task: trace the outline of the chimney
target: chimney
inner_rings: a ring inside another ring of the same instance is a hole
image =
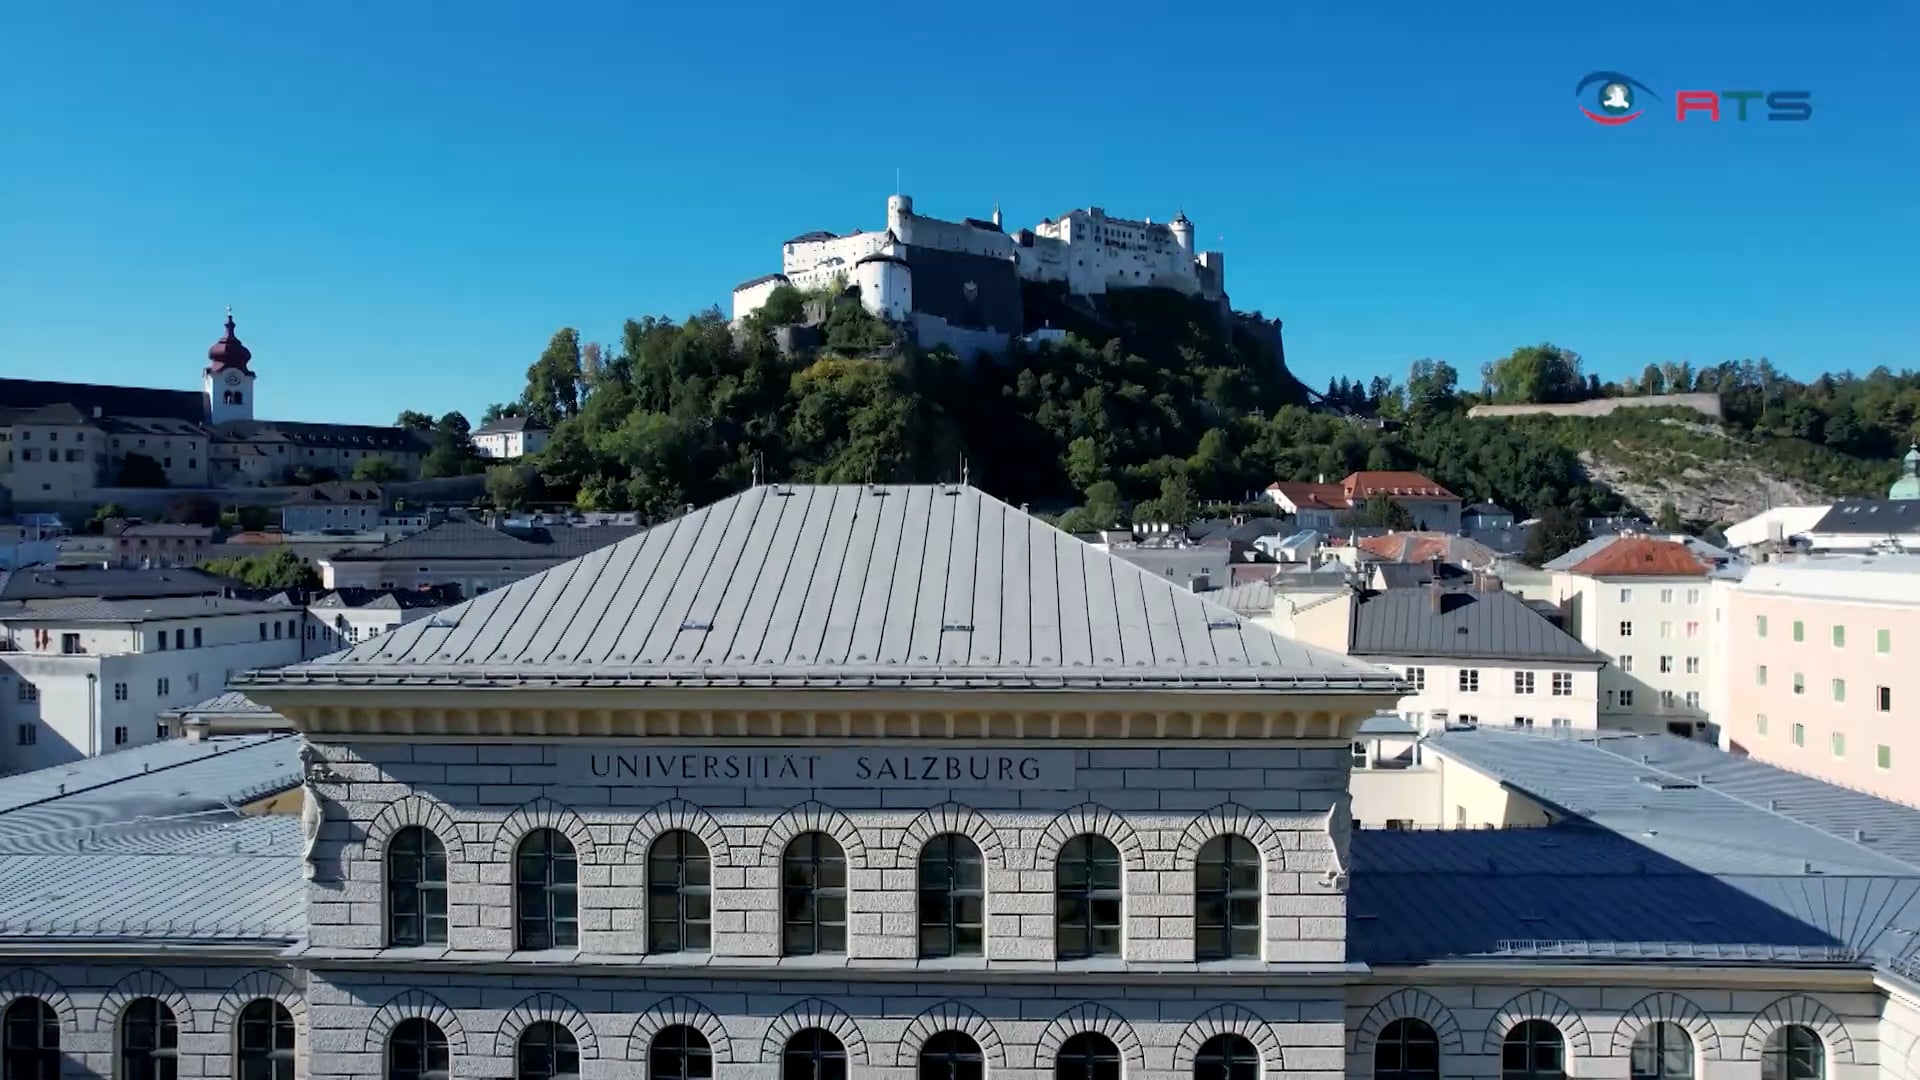
[[[1443,591],[1439,583],[1435,581],[1430,584],[1428,590],[1430,607],[1431,611],[1437,614],[1443,612]]]
[[[205,718],[193,717],[183,721],[182,726],[183,739],[190,743],[196,743],[203,742],[209,733],[209,723]]]
[[[1482,591],[1489,593],[1498,593],[1503,591],[1503,582],[1499,575],[1489,572],[1483,572],[1481,576],[1482,584]]]
[[[102,418],[103,412],[102,407],[98,405],[94,405],[91,410],[92,418],[97,419]]]

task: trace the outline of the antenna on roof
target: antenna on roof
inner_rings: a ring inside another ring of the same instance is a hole
[[[763,479],[762,473],[763,459],[762,453],[756,451],[752,460],[752,470],[751,485],[755,487],[761,486]]]
[[[969,483],[970,469],[968,460],[963,453],[960,458],[960,485],[965,486]]]

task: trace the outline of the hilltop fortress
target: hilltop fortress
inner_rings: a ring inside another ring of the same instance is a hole
[[[782,271],[743,282],[732,293],[733,318],[739,319],[759,309],[774,290],[786,284],[806,291],[834,286],[856,287],[868,311],[904,325],[923,348],[945,344],[964,356],[982,350],[997,352],[1026,331],[1020,283],[1061,283],[1074,296],[1090,297],[1125,288],[1162,287],[1225,303],[1224,255],[1216,251],[1195,252],[1193,223],[1182,213],[1165,223],[1110,217],[1099,207],[1073,211],[1008,235],[997,207],[989,220],[968,218],[955,222],[917,215],[909,195],[888,198],[886,230],[841,235],[819,230],[793,237],[782,246]]]

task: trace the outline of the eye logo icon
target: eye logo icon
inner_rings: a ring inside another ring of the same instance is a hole
[[[1657,100],[1659,96],[1633,77],[1618,72],[1598,71],[1584,76],[1576,87],[1576,101],[1582,113],[1596,123],[1607,126],[1620,126],[1637,119],[1642,113],[1637,101],[1638,94]]]

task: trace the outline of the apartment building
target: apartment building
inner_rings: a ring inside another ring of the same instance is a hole
[[[1416,730],[1431,731],[1466,725],[1548,730],[1594,730],[1598,723],[1598,683],[1607,659],[1579,642],[1522,599],[1499,588],[1497,580],[1482,576],[1469,588],[1420,587],[1379,590],[1350,590],[1330,601],[1302,609],[1294,615],[1290,632],[1299,641],[1387,667],[1405,676],[1412,690],[1398,702],[1398,713]]]
[[[1668,732],[1690,738],[1706,736],[1712,708],[1713,610],[1710,586],[1714,575],[1738,570],[1718,549],[1685,539],[1666,539],[1632,533],[1599,537],[1546,564],[1553,577],[1553,599],[1564,614],[1567,627],[1582,643],[1611,661],[1600,673],[1598,722],[1600,727],[1643,732]]]
[[[301,659],[301,610],[286,604],[234,599],[231,581],[195,569],[57,568],[35,567],[0,579],[0,771],[11,772],[45,767],[153,742],[173,734],[159,713],[218,694],[231,674],[257,667],[282,665]]]
[[[1908,805],[1919,805],[1920,730],[1910,720],[1920,697],[1920,671],[1911,661],[1920,642],[1920,555],[1835,555],[1806,557],[1756,566],[1728,593],[1726,703],[1720,721],[1727,746],[1772,764]]]

